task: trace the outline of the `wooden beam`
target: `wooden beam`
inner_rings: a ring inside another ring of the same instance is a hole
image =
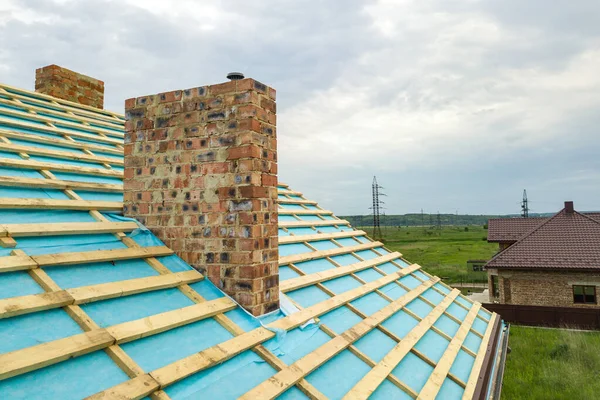
[[[278,214],[281,215],[294,215],[292,214],[299,215],[332,215],[333,213],[332,211],[324,210],[294,210],[279,208],[278,210]]]
[[[10,256],[0,257],[0,273],[7,272],[11,272],[30,269],[37,268],[37,264],[31,257],[24,255],[12,255]]]
[[[327,240],[345,238],[351,237],[362,236],[366,235],[365,231],[359,230],[354,230],[350,231],[328,233],[318,233],[310,235],[300,235],[280,236],[278,240],[279,244],[298,243],[314,241]]]
[[[86,222],[82,223],[76,222],[71,223],[48,223],[10,224],[0,225],[0,236],[3,230],[8,236],[17,237],[40,236],[67,235],[80,234],[95,234],[104,233],[129,232],[139,228],[139,225],[135,222]]]
[[[31,256],[31,257],[40,267],[49,266],[60,266],[89,263],[144,258],[161,256],[165,256],[173,254],[172,250],[165,246],[155,246],[151,247],[129,248],[123,249],[101,250],[82,252],[72,252]]]
[[[279,221],[279,227],[282,228],[310,227],[331,226],[344,225],[348,226],[351,224],[345,220],[338,219],[336,220],[309,221]]]
[[[38,178],[40,179],[32,178],[14,177],[0,176],[0,186],[9,187],[19,187],[36,188],[49,189],[72,190],[86,190],[100,192],[114,192],[116,193],[123,192],[123,185],[111,184],[71,181],[65,180]]]
[[[420,391],[418,399],[423,400],[436,398],[440,389],[443,384],[462,345],[467,336],[481,306],[479,303],[475,303],[460,326],[458,331],[452,339],[448,347],[437,364],[425,385]]]
[[[234,301],[227,297],[223,297],[218,299],[154,315],[144,318],[112,326],[106,329],[110,335],[114,337],[119,345],[121,344],[153,335],[185,325],[193,323],[234,309],[238,306]]]
[[[284,293],[319,283],[355,273],[371,267],[391,261],[401,256],[400,253],[395,252],[373,259],[359,262],[341,267],[336,267],[332,265],[332,268],[322,271],[293,278],[280,282],[280,291]],[[413,272],[421,268],[418,264],[413,264],[413,265],[402,270],[407,273]]]
[[[56,171],[90,175],[113,177],[123,179],[123,172],[114,170],[108,170],[103,168],[85,167],[72,165],[43,162],[28,160],[20,160],[16,159],[0,158],[0,166],[15,168]]]
[[[292,204],[311,205],[315,205],[319,204],[315,201],[302,199],[286,199],[278,198],[277,201],[278,204]]]
[[[339,336],[335,337],[312,352],[306,355],[291,365],[271,377],[246,393],[239,399],[248,400],[259,398],[264,399],[274,399],[287,390],[298,381],[302,379],[365,335],[405,306],[434,283],[429,281],[402,296],[370,316],[362,320]]]
[[[70,151],[51,150],[38,147],[9,144],[4,143],[0,145],[0,150],[15,153],[25,153],[29,155],[38,155],[62,159],[81,161],[88,162],[103,163],[121,166],[124,166],[124,159],[106,157],[84,154],[86,153],[77,153]]]
[[[226,341],[163,367],[149,373],[160,385],[163,388],[198,372],[223,362],[249,349],[274,337],[275,333],[265,328],[261,327],[242,334]]]
[[[109,346],[114,343],[115,339],[104,329],[99,329],[57,340],[29,347],[0,355],[0,380],[6,379],[12,377],[48,366],[68,359],[86,354]]]
[[[121,211],[123,206],[121,202],[99,201],[75,200],[62,200],[46,199],[24,198],[0,198],[0,209],[30,209],[53,210],[57,209],[66,210],[87,210],[110,211]]]
[[[381,242],[376,241],[367,243],[359,244],[355,246],[348,246],[325,250],[321,250],[287,256],[279,257],[279,265],[283,265],[322,258],[355,252],[383,246]]]
[[[279,189],[278,187],[278,194],[279,194],[302,197],[303,195],[303,193],[301,192],[289,190]]]
[[[21,132],[16,132],[3,129],[0,129],[0,137],[11,138],[30,142],[46,144],[70,148],[93,150],[116,155],[123,156],[123,150],[113,146],[110,147],[102,145],[78,142],[73,140],[68,140],[56,138],[51,138],[34,134]]]
[[[499,315],[493,312],[483,338],[480,344],[479,351],[472,367],[462,398],[464,400],[471,400],[473,397],[475,389],[477,385],[480,373],[482,368],[486,353],[486,349],[489,342],[497,319]]]
[[[204,279],[203,275],[194,270],[179,272],[153,276],[106,283],[74,288],[66,290],[74,300],[74,304],[81,304],[130,295],[174,287],[184,284],[194,283]]]
[[[460,292],[456,288],[420,322],[373,368],[344,396],[344,399],[365,399],[372,395],[379,386],[408,353],[412,350],[413,346],[417,343],[443,313],[446,308],[449,307]]]
[[[65,290],[60,291],[15,297],[4,299],[0,299],[0,319],[12,317],[29,313],[56,308],[71,304],[72,304],[74,300]]]
[[[144,374],[131,379],[121,384],[117,385],[91,396],[86,397],[85,400],[136,400],[144,398],[148,396],[159,389],[160,385],[148,374]]]

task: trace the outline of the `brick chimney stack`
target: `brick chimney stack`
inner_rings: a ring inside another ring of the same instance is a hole
[[[573,201],[565,201],[564,203],[564,207],[567,214],[573,214],[574,212],[574,205]]]
[[[104,104],[104,82],[56,65],[49,65],[44,67],[36,69],[35,88],[36,92],[56,97],[62,99],[97,108],[102,109]]]
[[[277,196],[277,156],[275,90],[252,79],[241,79],[219,84],[128,99],[125,103],[125,151],[124,214],[138,219],[188,263],[208,276],[212,282],[227,293],[254,315],[259,315],[278,309],[279,303]]]

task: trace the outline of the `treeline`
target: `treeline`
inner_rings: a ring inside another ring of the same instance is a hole
[[[380,218],[380,224],[383,226],[434,226],[438,225],[438,214],[428,214],[412,213],[414,214],[392,215],[382,215]],[[509,218],[518,216],[516,215],[478,215],[444,214],[439,214],[439,225],[485,225],[490,218]],[[373,224],[373,215],[353,215],[351,216],[339,216],[340,218],[348,220],[353,226],[369,226]]]

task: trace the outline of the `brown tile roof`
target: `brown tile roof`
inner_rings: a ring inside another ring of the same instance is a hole
[[[534,229],[542,223],[548,220],[548,218],[542,217],[536,217],[532,218],[504,218],[488,219],[488,236],[487,238],[488,242],[516,242],[518,239]]]
[[[552,217],[547,219],[511,246],[494,257],[485,267],[490,268],[502,268],[529,269],[533,268],[552,269],[600,269],[600,221],[589,216],[577,212],[567,213],[564,209]]]

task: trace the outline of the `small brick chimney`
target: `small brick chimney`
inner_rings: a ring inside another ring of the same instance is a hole
[[[573,201],[565,201],[564,204],[565,212],[568,214],[573,214],[574,210],[574,205]]]
[[[278,309],[279,303],[277,194],[277,162],[275,90],[252,79],[241,79],[219,84],[129,99],[125,103],[125,149],[124,214],[138,219],[188,263],[208,276],[212,282],[227,293],[254,315],[259,315]]]
[[[97,108],[102,109],[104,100],[104,82],[56,65],[50,65],[36,69],[35,90],[36,92],[53,96],[62,99]]]

